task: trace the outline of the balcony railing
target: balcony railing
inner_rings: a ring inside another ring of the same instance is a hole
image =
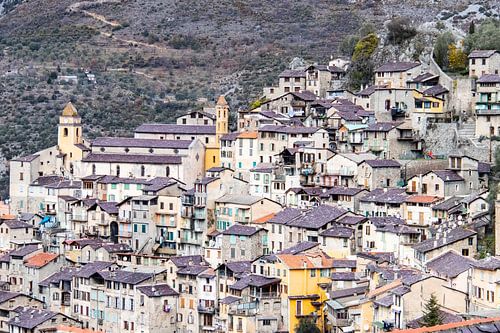
[[[72,214],[72,219],[73,221],[77,221],[86,222],[88,219],[87,215],[76,214]]]
[[[376,152],[380,152],[384,150],[384,147],[380,145],[370,145],[369,148],[370,151]]]
[[[124,223],[127,224],[131,223],[131,219],[129,218],[123,217],[119,217],[117,221],[120,223]]]
[[[127,238],[131,238],[132,236],[132,232],[130,231],[122,231],[124,232],[119,232],[118,236],[120,237]]]
[[[215,308],[212,306],[208,306],[198,305],[197,309],[199,313],[214,314],[215,312]]]
[[[197,239],[190,237],[181,237],[180,239],[180,243],[183,243],[197,245],[202,245],[202,241],[201,239]]]
[[[250,223],[250,221],[251,221],[249,216],[235,216],[235,219],[234,217],[235,222],[242,223]]]
[[[341,169],[337,169],[330,172],[330,174],[334,175],[349,176],[354,176],[354,171],[353,169],[343,168],[339,168]]]
[[[205,219],[206,217],[206,215],[204,211],[203,212],[195,211],[193,215],[195,219]]]
[[[263,293],[258,293],[251,295],[251,297],[263,299],[279,298],[280,297],[280,293],[278,292],[261,292]]]
[[[300,173],[303,175],[311,175],[315,173],[314,168],[310,167],[304,167],[300,169]]]

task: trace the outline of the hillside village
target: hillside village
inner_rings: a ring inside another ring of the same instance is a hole
[[[208,107],[188,111],[171,123],[145,123],[135,128],[133,137],[99,137],[87,140],[77,102],[68,102],[59,113],[56,145],[10,160],[9,199],[0,218],[0,332],[232,332],[294,332],[308,323],[327,333],[402,331],[425,326],[426,306],[432,298],[439,306],[439,331],[453,328],[496,332],[499,319],[500,242],[499,213],[492,219],[500,203],[495,201],[496,189],[492,184],[497,139],[500,135],[500,52],[496,50],[474,50],[468,54],[468,77],[457,79],[448,76],[432,58],[428,63],[413,61],[387,62],[375,68],[371,83],[354,92],[345,88],[350,59],[333,58],[326,64],[296,65],[284,70],[249,109],[232,110],[223,94]],[[236,114],[236,131],[230,131],[230,113]]]

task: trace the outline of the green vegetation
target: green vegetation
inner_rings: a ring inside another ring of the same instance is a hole
[[[423,312],[424,314],[420,321],[420,325],[428,327],[439,325],[443,323],[443,319],[437,299],[433,293],[430,298],[424,307]]]
[[[496,19],[492,19],[485,21],[477,27],[475,25],[473,29],[468,30],[472,32],[465,38],[464,45],[465,51],[467,54],[476,49],[483,50],[500,50],[500,38],[497,37],[500,36],[500,20]]]
[[[268,100],[265,98],[261,98],[254,101],[250,104],[249,109],[251,110],[255,109],[259,107]]]
[[[453,44],[448,45],[448,65],[450,70],[456,72],[463,72],[467,70],[468,60],[467,54],[466,54],[462,48],[457,48],[455,44],[451,43]]]
[[[434,47],[434,53],[433,55],[436,62],[441,68],[448,68],[449,62],[448,55],[448,51],[449,45],[454,44],[455,40],[451,32],[447,31],[438,36],[435,42]]]
[[[373,74],[374,65],[371,58],[377,47],[379,42],[378,37],[373,33],[371,33],[359,40],[354,49],[352,57],[352,62],[349,75],[349,84],[351,88],[358,90],[361,86],[369,83]]]
[[[298,324],[295,329],[295,333],[319,333],[321,332],[312,319],[308,318],[301,318]]]
[[[408,40],[416,36],[417,32],[415,28],[411,23],[410,19],[401,17],[396,17],[390,21],[387,25],[388,35],[388,41],[392,44],[399,45]]]
[[[478,246],[480,250],[478,254],[477,259],[483,259],[487,257],[489,255],[493,255],[495,251],[495,238],[494,233],[486,235],[483,239],[482,239],[478,241]]]

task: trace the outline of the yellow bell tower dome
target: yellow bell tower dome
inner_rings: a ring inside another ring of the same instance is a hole
[[[81,148],[75,145],[83,145],[81,117],[78,114],[77,110],[71,102],[68,102],[64,108],[59,118],[58,133],[58,145],[59,151],[64,155],[64,164],[65,168],[70,169],[70,165],[72,161],[81,160],[83,156]]]
[[[216,109],[216,144],[220,146],[220,137],[225,134],[229,132],[228,126],[229,118],[229,106],[223,94],[218,97],[215,109]]]

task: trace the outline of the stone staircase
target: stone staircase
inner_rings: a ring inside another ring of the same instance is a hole
[[[460,139],[474,139],[475,137],[475,124],[473,123],[465,123],[461,124],[459,129],[458,130],[458,135]]]
[[[487,140],[479,141],[477,137],[475,135],[475,123],[463,123],[458,130],[458,141],[463,144],[472,144],[472,146],[478,149],[484,150],[485,149],[487,150],[489,147],[487,143]]]

